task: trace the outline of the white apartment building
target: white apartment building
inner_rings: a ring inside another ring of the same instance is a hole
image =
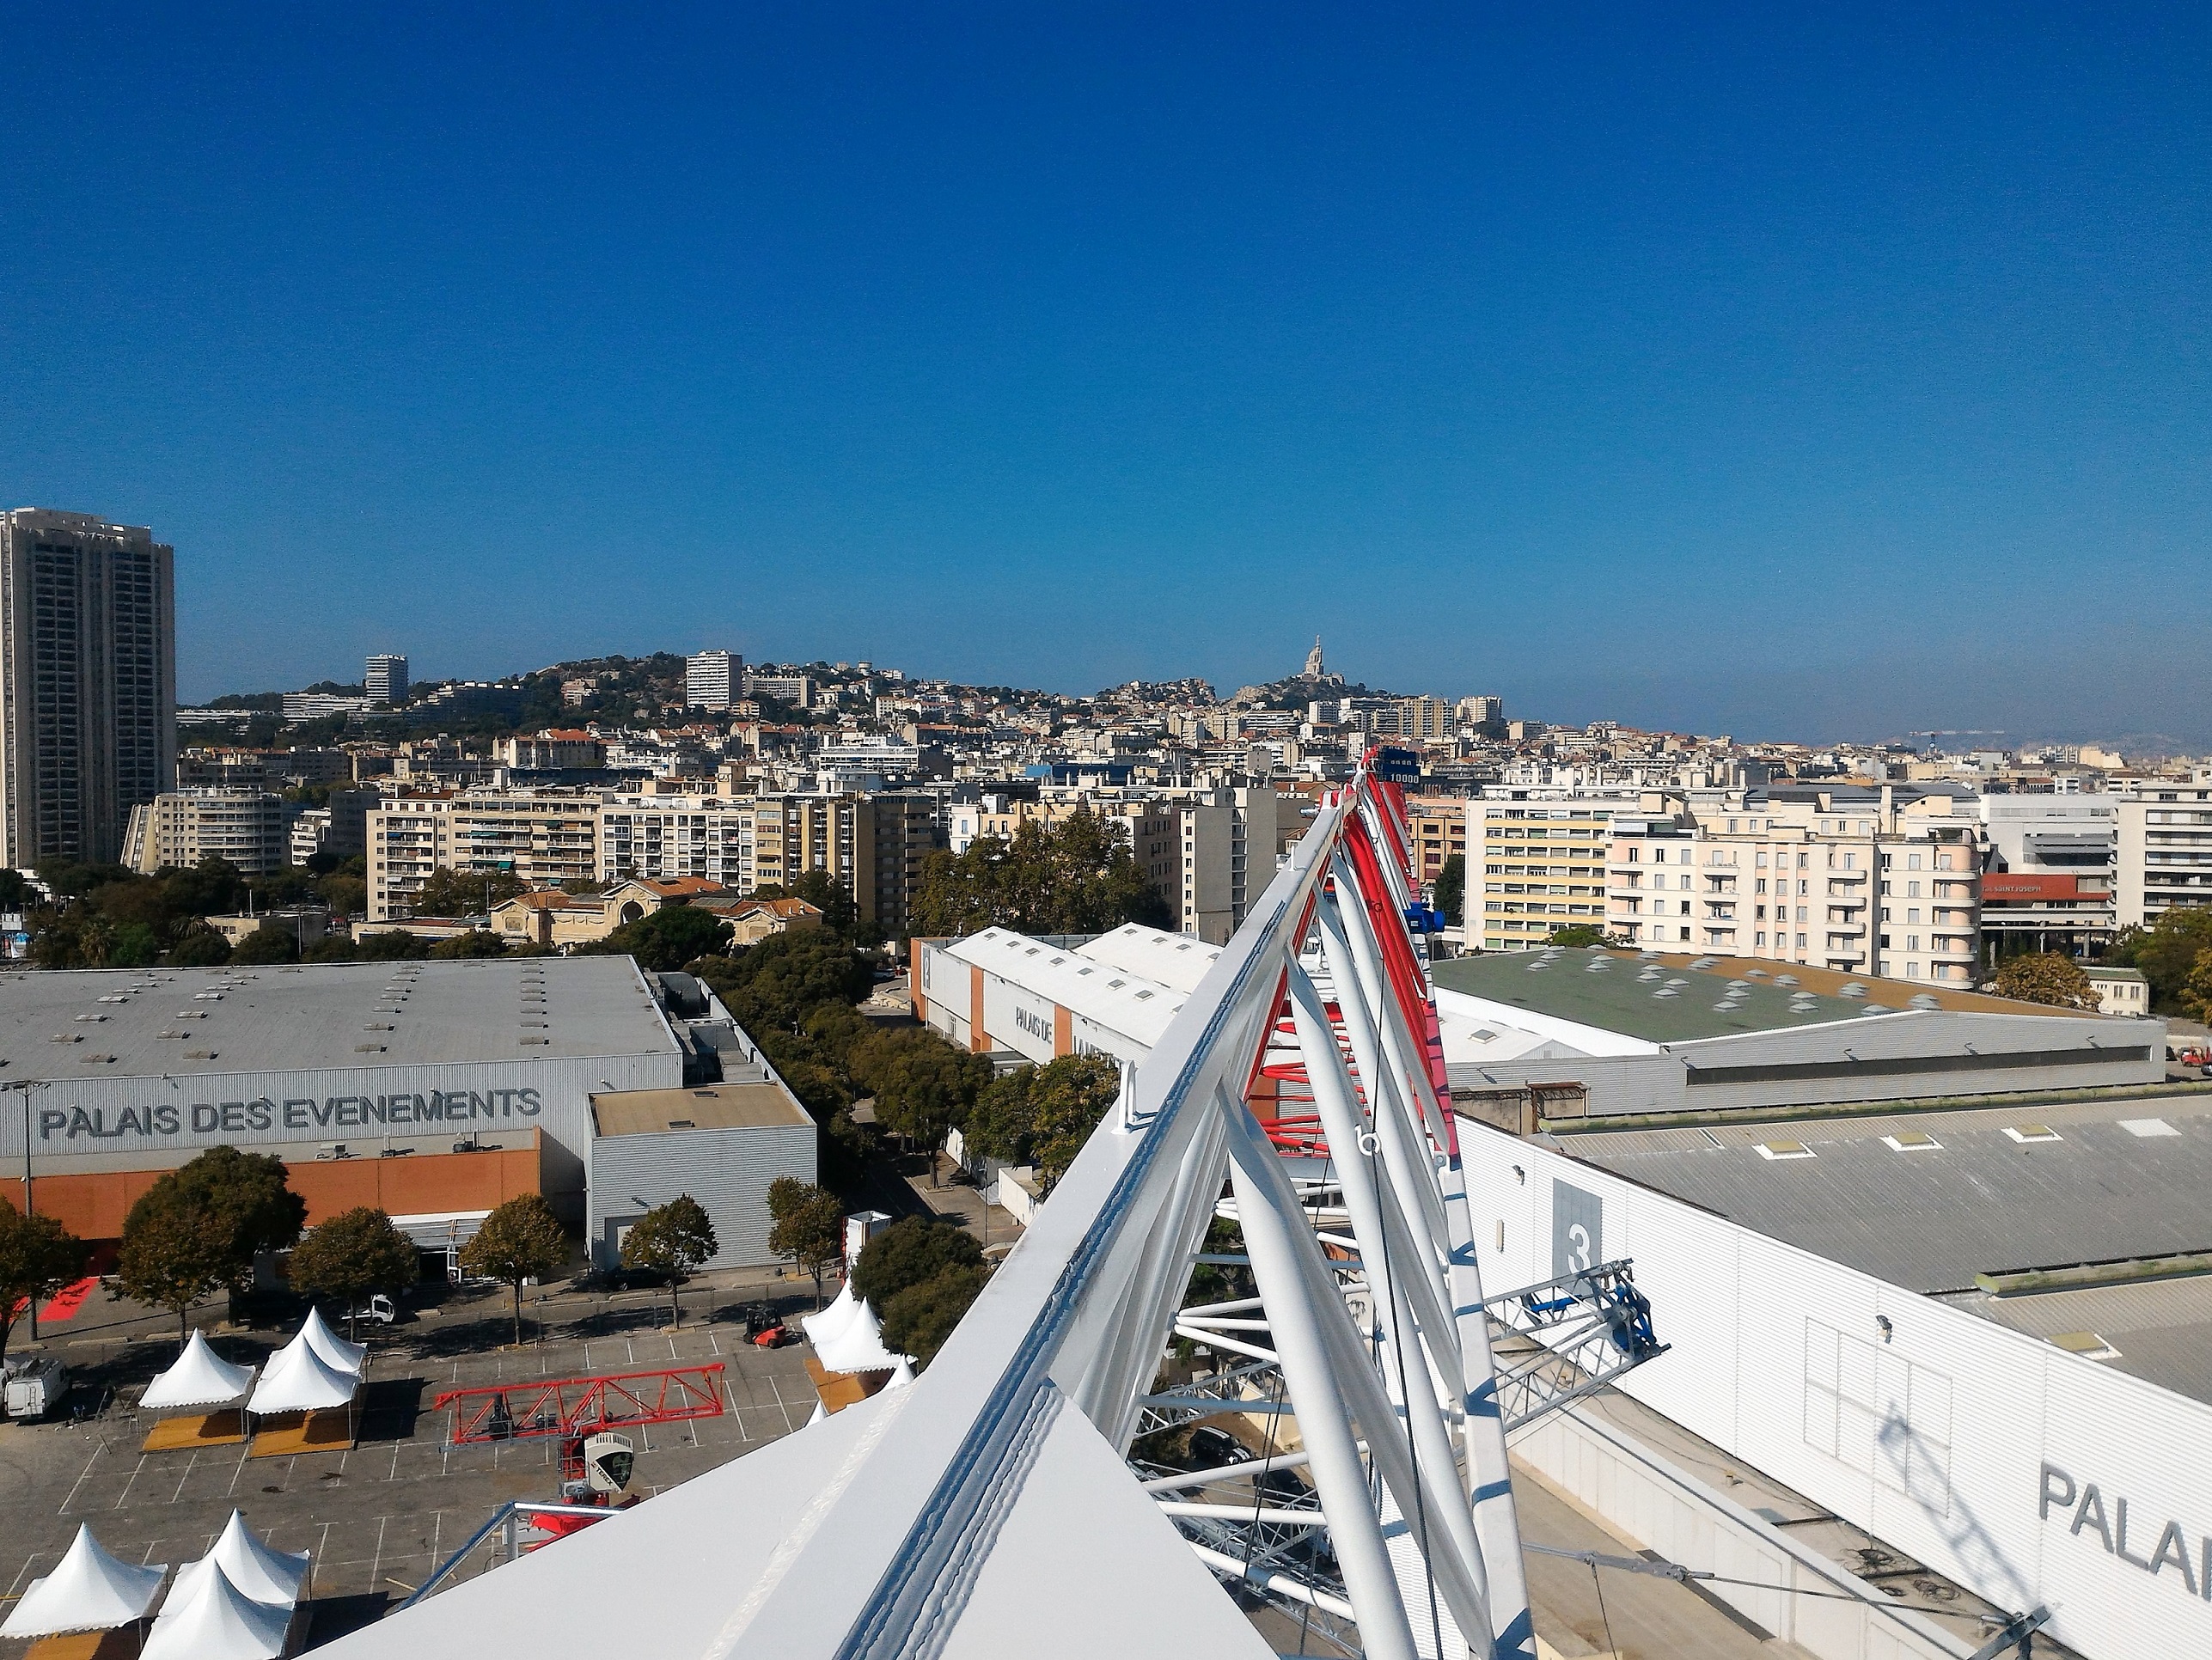
[[[726,650],[705,650],[688,656],[686,664],[686,703],[688,707],[725,711],[738,699],[742,688],[742,658]]]
[[[412,913],[412,896],[441,865],[459,873],[513,874],[532,888],[556,887],[566,880],[592,880],[598,872],[598,796],[581,792],[483,790],[454,795],[395,797],[367,815],[368,913],[370,922],[387,921]]]
[[[365,660],[364,688],[368,703],[372,706],[394,707],[406,702],[410,687],[409,660],[405,655],[387,653],[370,656]]]
[[[1817,791],[1772,800],[1755,796],[1691,806],[1672,796],[1653,796],[1635,815],[1618,815],[1606,863],[1605,931],[1625,943],[1802,963],[1844,972],[1965,986],[1978,980],[1981,856],[1979,821],[1950,811],[1958,803],[1946,794],[1899,801],[1891,790]]]
[[[166,868],[189,869],[210,856],[222,857],[246,875],[261,875],[282,869],[290,861],[290,835],[284,803],[278,796],[252,789],[211,788],[166,792],[133,808],[125,837],[124,864],[148,875]]]
[[[1217,789],[1170,804],[1180,854],[1180,888],[1170,898],[1179,931],[1215,945],[1225,944],[1274,876],[1280,833],[1276,792],[1268,785]]]
[[[2111,799],[2116,812],[2115,919],[2117,927],[2149,926],[2169,908],[2212,905],[2212,769],[2198,769],[2191,781],[2142,780]]]
[[[604,803],[599,811],[599,879],[610,885],[632,879],[669,881],[694,876],[714,882],[741,894],[750,894],[757,884],[754,858],[756,802],[748,798],[700,795],[622,796]]]

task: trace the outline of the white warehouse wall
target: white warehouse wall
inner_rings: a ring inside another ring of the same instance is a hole
[[[1629,1256],[1668,1353],[1622,1379],[1623,1392],[2007,1609],[2053,1608],[2052,1634],[2095,1660],[2212,1651],[2212,1407],[1804,1251],[1500,1132],[1463,1120],[1461,1137],[1485,1289],[1494,1293],[1553,1275],[1555,1219],[1585,1229],[1573,1244],[1602,1260]]]

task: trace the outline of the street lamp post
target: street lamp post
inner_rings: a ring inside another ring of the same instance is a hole
[[[27,1220],[35,1214],[33,1187],[31,1091],[48,1086],[44,1080],[14,1080],[0,1084],[0,1089],[10,1089],[21,1092],[23,1108],[23,1177],[24,1214]],[[38,1297],[34,1293],[29,1300],[30,1342],[39,1341],[38,1316]]]

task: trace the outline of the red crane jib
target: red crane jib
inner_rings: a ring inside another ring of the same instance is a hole
[[[583,1378],[529,1381],[449,1391],[435,1397],[434,1410],[453,1407],[449,1444],[458,1445],[543,1436],[580,1437],[604,1429],[718,1417],[725,1411],[719,1381],[725,1366],[719,1363]]]

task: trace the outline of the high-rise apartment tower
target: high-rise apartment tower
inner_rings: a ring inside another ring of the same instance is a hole
[[[396,706],[405,702],[410,686],[408,658],[405,655],[379,654],[366,658],[364,691],[371,705]]]
[[[727,711],[736,699],[741,689],[742,659],[725,650],[706,650],[690,655],[687,660],[687,706],[713,711]]]
[[[0,511],[0,864],[27,869],[42,858],[110,863],[119,858],[131,809],[173,786],[175,761],[174,550],[153,540],[149,528],[112,524],[94,516],[36,509]]]

